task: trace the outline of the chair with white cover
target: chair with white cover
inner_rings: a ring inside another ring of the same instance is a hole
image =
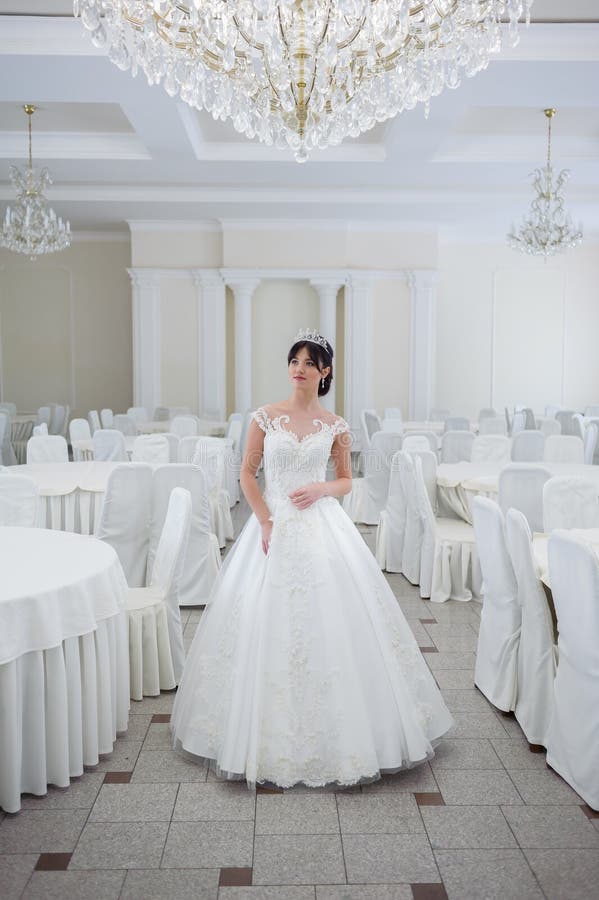
[[[9,401],[4,401],[0,403],[0,411],[7,411],[9,418],[14,418],[17,414],[17,407],[15,402]]]
[[[168,421],[171,417],[169,408],[164,406],[157,406],[154,411],[153,416],[153,421]]]
[[[147,562],[149,547],[152,483],[152,467],[145,463],[127,463],[115,466],[108,477],[100,519],[96,529],[95,537],[110,544],[117,553],[129,587],[143,587],[146,582]]]
[[[384,416],[381,424],[382,430],[397,433],[403,433],[403,418],[401,409],[398,407],[386,407],[384,410]]]
[[[557,529],[586,529],[599,527],[599,502],[597,492],[597,486],[592,482],[579,477],[569,476],[556,476],[549,479],[543,486],[543,532],[549,533]]]
[[[239,443],[240,454],[242,458],[244,457],[247,440],[248,431],[253,418],[253,411],[247,411],[243,417],[242,428]]]
[[[584,417],[599,417],[599,405],[586,405],[584,412]]]
[[[230,476],[231,488],[235,479],[235,490],[229,490],[231,503],[236,503],[240,500],[239,484],[241,461],[241,435],[243,424],[243,416],[239,413],[234,413],[229,416],[225,437],[233,442],[230,464],[232,467],[233,472]]]
[[[480,594],[480,577],[473,527],[460,519],[435,517],[422,472],[422,459],[417,455],[414,459],[414,477],[416,496],[423,529],[423,536],[421,548],[419,583],[421,597],[430,598],[431,602],[441,603],[450,600],[467,601]]]
[[[424,529],[417,492],[416,483],[414,458],[406,451],[401,450],[393,456],[397,462],[405,504],[405,527],[403,531],[404,536],[401,560],[401,573],[412,585],[418,585],[420,580],[421,557]]]
[[[556,419],[552,418],[545,418],[540,421],[539,426],[539,430],[547,437],[551,435],[561,435],[561,425]]]
[[[46,423],[43,422],[38,425],[34,426],[32,432],[32,436],[48,436],[48,428]]]
[[[38,409],[37,416],[37,424],[44,424],[49,425],[51,415],[51,411],[50,406],[43,406]]]
[[[199,436],[199,426],[197,418],[191,415],[178,415],[172,419],[170,427],[172,433],[176,434],[179,438],[183,438],[187,436]]]
[[[137,436],[133,442],[132,461],[137,462],[145,462],[157,464],[166,464],[170,462],[170,457],[169,442],[163,434],[145,434]]]
[[[405,529],[406,525],[406,499],[402,484],[400,468],[400,456],[396,452],[391,460],[389,486],[385,508],[381,511],[376,536],[376,546],[375,555],[380,568],[389,572],[400,573],[402,569],[402,559]]]
[[[199,437],[197,434],[180,438],[178,443],[177,462],[182,463],[192,463],[196,451],[196,447],[198,443]]]
[[[512,436],[518,433],[526,428],[526,413],[522,410],[516,410],[513,415],[511,422],[511,430],[510,432]]]
[[[569,410],[561,409],[554,414],[561,427],[561,434],[565,436],[572,436],[574,433],[574,429],[573,418],[575,414],[576,410]]]
[[[179,605],[179,588],[189,538],[192,513],[192,501],[189,491],[176,487],[170,495],[166,514],[154,558],[151,578],[148,587],[130,588],[127,595],[127,614],[129,630],[130,674],[130,694],[132,699],[141,700],[145,696],[156,696],[163,690],[173,690],[179,682],[183,669],[185,655]]]
[[[479,435],[507,435],[507,427],[505,419],[503,416],[488,416],[482,418],[479,422],[479,427],[478,431]]]
[[[90,410],[88,413],[88,422],[90,427],[90,431],[92,435],[98,430],[103,427],[97,410]]]
[[[422,450],[418,451],[408,451],[414,459],[419,458],[421,462],[422,473],[425,484],[431,505],[434,514],[437,515],[438,502],[437,491],[437,473],[438,459],[437,454],[429,450]]]
[[[52,463],[59,462],[61,463],[68,462],[68,447],[65,438],[60,435],[49,435],[30,438],[27,444],[27,464]]]
[[[455,416],[446,418],[444,422],[444,432],[453,431],[470,431],[470,420],[464,417]]]
[[[543,488],[546,481],[551,477],[551,473],[545,468],[532,466],[528,464],[512,463],[501,470],[498,483],[498,494],[499,506],[505,516],[511,507],[520,510],[525,516],[532,532],[543,532]]]
[[[557,531],[550,535],[548,549],[549,573],[558,627],[558,662],[553,695],[553,709],[546,737],[547,762],[585,801],[594,810],[599,810],[599,785],[597,761],[599,757],[599,635],[599,563],[594,549],[566,532]]]
[[[482,408],[479,412],[478,418],[479,426],[483,419],[490,418],[496,418],[500,416],[494,408]]]
[[[0,406],[0,465],[10,466],[17,464],[17,458],[15,454],[12,442],[12,419],[15,414],[13,411],[14,404],[7,403]]]
[[[169,432],[166,432],[161,435],[166,438],[169,446],[169,462],[174,463],[178,461],[178,449],[180,440],[178,436],[173,434]]]
[[[508,463],[511,458],[511,445],[510,440],[506,435],[490,433],[476,436],[472,443],[471,462],[490,462]]]
[[[584,442],[586,427],[585,417],[579,413],[575,413],[572,418],[572,431],[573,435],[577,436]]]
[[[590,465],[594,464],[594,459],[597,448],[599,429],[596,423],[593,422],[587,425],[584,440],[584,463]]]
[[[0,465],[5,465],[4,456],[4,447],[5,437],[8,433],[11,427],[10,418],[6,411],[0,411]]]
[[[120,431],[124,436],[137,436],[137,429],[134,421],[126,414],[116,414],[113,418],[113,429]]]
[[[196,448],[192,461],[192,465],[201,467],[205,473],[208,482],[209,500],[212,522],[212,530],[217,537],[220,548],[225,548],[227,540],[234,540],[234,529],[230,509],[232,505],[225,483],[225,474],[230,448],[224,445],[224,439],[207,436],[202,436],[196,439]]]
[[[441,440],[441,461],[444,463],[455,463],[463,461],[470,461],[475,436],[472,432],[463,430],[455,431],[451,430],[444,433]]]
[[[429,415],[430,421],[443,422],[451,416],[450,410],[442,408],[431,408]]]
[[[173,406],[169,408],[169,413],[171,419],[177,416],[192,416],[192,409],[188,406]]]
[[[101,428],[110,429],[114,427],[114,414],[112,409],[108,408],[105,408],[100,411]]]
[[[386,504],[389,486],[391,462],[393,455],[402,447],[402,435],[390,432],[380,431],[372,435],[369,449],[362,453],[364,476],[353,479],[351,492],[343,497],[343,508],[353,521],[368,524],[378,524],[380,515]]]
[[[472,500],[472,511],[477,550],[484,584],[484,593],[476,656],[474,683],[490,702],[499,709],[506,712],[515,710],[517,695],[518,653],[522,615],[518,595],[518,585],[507,546],[504,516],[498,504],[486,498],[478,496]]]
[[[179,605],[184,606],[203,605],[207,603],[212,587],[220,569],[221,559],[217,537],[212,531],[212,526],[208,484],[205,472],[199,467],[186,464],[171,464],[155,468],[152,480],[152,510],[150,530],[150,543],[148,555],[147,584],[151,578],[155,554],[165,517],[171,491],[176,487],[183,487],[190,492],[192,500],[192,515],[190,536],[179,589]]]
[[[132,419],[136,426],[141,425],[149,421],[148,413],[145,407],[130,407],[127,411],[127,415]]]
[[[515,462],[539,462],[543,460],[545,440],[545,434],[540,430],[521,430],[512,437],[511,450],[511,459]]]
[[[239,413],[233,413],[228,416],[225,438],[232,440],[235,453],[239,454],[240,448],[240,444],[241,432],[243,424],[243,416]]]
[[[94,458],[95,461],[107,461],[128,462],[124,437],[121,431],[114,429],[99,429],[94,432],[92,438]]]
[[[551,435],[546,438],[544,452],[544,461],[549,462],[584,464],[584,445],[582,439],[574,435],[561,435]]]
[[[79,461],[88,458],[86,451],[74,446],[78,441],[92,441],[92,436],[88,421],[82,418],[73,418],[69,424],[69,436],[73,451],[73,457],[74,461]]]
[[[61,404],[52,404],[50,408],[51,415],[50,416],[50,421],[48,424],[49,435],[57,435],[61,434],[66,414],[66,407]]]
[[[562,409],[561,405],[553,404],[549,404],[545,406],[544,411],[545,416],[550,417],[555,417],[556,413]]]
[[[544,589],[541,583],[532,548],[532,536],[525,517],[519,510],[509,509],[506,518],[507,544],[518,587],[517,595],[521,611],[521,625],[517,672],[517,695],[515,709],[515,716],[530,744],[545,746],[546,736],[553,705],[553,691],[557,660],[552,621]]]
[[[0,474],[0,526],[35,527],[39,495],[39,489],[37,483],[31,478],[21,475],[6,474],[10,470],[6,470]]]
[[[434,432],[426,431],[421,432],[410,432],[403,435],[401,449],[411,452],[417,452],[431,450],[436,456],[438,448],[438,437]]]

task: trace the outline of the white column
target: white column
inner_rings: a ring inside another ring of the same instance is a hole
[[[128,270],[132,286],[133,373],[133,405],[145,407],[151,417],[156,407],[161,404],[160,287],[159,274],[152,269],[132,268]]]
[[[434,270],[413,270],[407,273],[411,297],[410,369],[409,419],[427,420],[432,403],[435,380],[436,330],[436,289],[438,278],[438,272]]]
[[[200,413],[214,413],[221,422],[226,418],[226,289],[224,281],[219,271],[212,269],[198,269],[191,272],[197,295],[198,313],[198,364]]]
[[[336,333],[336,315],[337,293],[344,283],[337,278],[310,279],[310,283],[319,294],[320,310],[319,333],[329,341],[335,351]],[[321,399],[323,406],[331,411],[335,412],[335,380],[334,377],[328,394]]]
[[[227,284],[233,290],[235,309],[235,408],[237,412],[244,413],[252,407],[252,314],[251,300],[254,292],[259,283],[259,279],[244,278],[227,280]]]
[[[372,317],[373,313],[373,280],[367,273],[352,273],[346,286],[345,294],[345,417],[351,426],[354,437],[354,449],[361,449],[360,411],[373,407],[373,381],[372,377],[373,331]]]

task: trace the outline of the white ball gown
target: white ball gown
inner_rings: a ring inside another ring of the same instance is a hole
[[[329,784],[350,785],[413,766],[433,756],[435,744],[454,724],[396,599],[361,536],[335,497],[323,497],[306,510],[298,510],[288,498],[288,493],[309,482],[324,480],[333,439],[349,427],[341,418],[330,424],[314,419],[315,431],[300,439],[288,427],[288,416],[271,419],[263,408],[253,415],[264,432],[265,499],[274,519],[269,554],[262,553],[260,524],[252,514],[226,559],[191,646],[171,718],[175,745],[209,761],[225,776],[288,787],[299,783],[315,787]]]

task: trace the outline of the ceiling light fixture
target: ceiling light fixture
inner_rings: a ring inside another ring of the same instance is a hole
[[[575,227],[564,208],[563,188],[570,176],[570,170],[562,170],[554,181],[551,160],[551,134],[552,120],[556,113],[556,108],[548,108],[543,110],[548,122],[547,155],[545,168],[534,170],[532,184],[535,195],[528,215],[517,230],[514,225],[506,237],[510,246],[530,255],[550,256],[580,244],[583,236],[581,226]]]
[[[49,172],[45,167],[38,172],[32,165],[32,117],[37,108],[31,104],[25,104],[23,108],[28,118],[29,154],[27,167],[22,171],[14,165],[10,167],[9,174],[17,195],[15,205],[7,207],[3,224],[0,230],[0,245],[12,251],[27,254],[33,260],[37,255],[59,251],[68,247],[71,242],[70,224],[57,217],[53,209],[49,207],[42,190],[53,182]]]
[[[528,23],[532,0],[74,0],[74,7],[96,46],[108,48],[109,58],[122,70],[142,68],[150,84],[164,83],[167,93],[223,121],[230,119],[237,132],[282,149],[290,147],[298,161],[304,161],[312,150],[339,144],[348,136],[355,137],[421,101],[426,105],[446,87],[457,88],[464,72],[469,77],[487,66],[489,59],[500,51],[505,35],[513,45],[518,41],[518,19],[524,14]]]

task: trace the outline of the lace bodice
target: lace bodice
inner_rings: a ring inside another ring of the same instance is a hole
[[[289,427],[290,419],[289,415],[281,415],[271,418],[265,408],[261,407],[253,413],[253,418],[265,433],[264,448],[265,498],[272,512],[280,503],[292,505],[288,498],[288,494],[295,489],[311,482],[325,481],[326,469],[334,439],[339,434],[349,431],[348,422],[338,417],[332,424],[317,418],[313,419],[314,431],[300,437]]]

